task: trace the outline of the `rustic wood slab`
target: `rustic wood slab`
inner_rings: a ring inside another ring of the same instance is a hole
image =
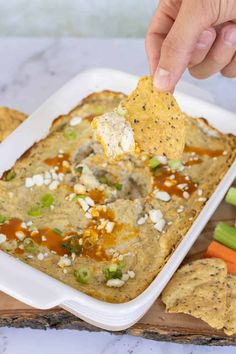
[[[167,314],[160,299],[158,299],[144,317],[136,324],[132,328],[117,333],[124,333],[156,340],[169,341],[181,343],[188,343],[214,345],[236,345],[236,334],[233,336],[226,336],[223,331],[216,331],[200,320],[184,314]],[[100,329],[85,322],[71,314],[57,307],[50,310],[40,310],[34,309],[10,297],[3,293],[0,293],[0,326],[19,327],[26,327],[42,329],[50,328],[63,329],[71,329],[95,331],[100,331]],[[218,221],[223,220],[231,224],[235,223],[235,208],[222,202],[203,232],[183,262],[202,257],[209,243],[212,239],[213,229]]]

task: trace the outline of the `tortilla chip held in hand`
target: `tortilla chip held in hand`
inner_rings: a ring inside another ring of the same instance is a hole
[[[114,158],[121,156],[127,153],[143,152],[150,155],[164,155],[170,159],[180,159],[182,155],[185,143],[185,117],[178,106],[172,94],[159,92],[153,88],[153,81],[152,77],[142,77],[139,81],[137,87],[128,97],[123,100],[118,108],[111,112],[95,118],[92,123],[92,127],[95,131],[97,140],[101,143],[107,156]]]

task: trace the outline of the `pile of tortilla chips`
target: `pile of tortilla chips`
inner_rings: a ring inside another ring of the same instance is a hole
[[[189,263],[180,268],[175,274],[162,293],[162,299],[166,307],[167,312],[174,313],[185,313],[201,319],[206,322],[212,327],[218,329],[223,329],[227,335],[231,335],[236,332],[236,277],[227,274],[227,268],[225,262],[220,259],[210,258],[212,259],[202,259],[195,261]]]

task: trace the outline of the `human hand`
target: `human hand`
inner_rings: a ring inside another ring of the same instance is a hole
[[[235,21],[236,17],[236,0],[161,0],[149,26],[146,37],[146,50],[149,62],[151,74],[154,75],[154,86],[161,91],[173,91],[178,81],[187,67],[194,77],[201,79],[206,78],[215,73],[220,72],[227,77],[236,77],[236,24],[229,21]]]

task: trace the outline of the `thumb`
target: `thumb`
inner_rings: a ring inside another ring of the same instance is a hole
[[[161,91],[173,91],[176,84],[187,67],[194,49],[202,32],[210,26],[214,21],[214,14],[210,13],[210,9],[204,9],[204,5],[208,2],[199,0],[198,1],[188,0],[183,0],[175,21],[162,45],[160,59],[154,77],[154,86]]]

